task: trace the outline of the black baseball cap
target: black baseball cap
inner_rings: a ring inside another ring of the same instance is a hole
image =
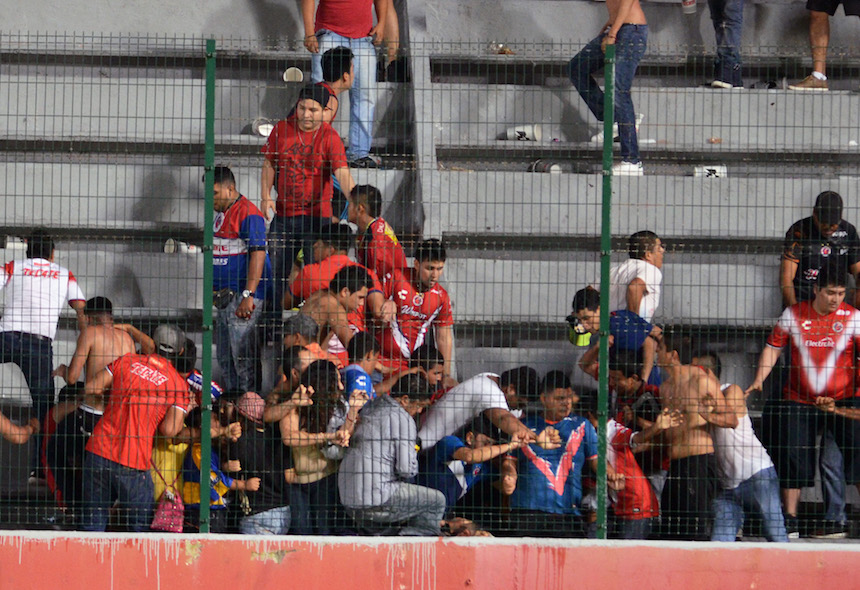
[[[833,191],[826,191],[819,194],[816,200],[814,208],[814,212],[818,221],[823,224],[828,225],[838,225],[842,219],[843,207],[843,201],[841,196],[837,193]]]
[[[320,84],[311,84],[302,88],[299,94],[296,104],[301,101],[307,99],[313,100],[319,103],[324,108],[328,105],[331,95],[327,88]]]

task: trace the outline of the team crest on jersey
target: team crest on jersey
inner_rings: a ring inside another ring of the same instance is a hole
[[[844,324],[841,322],[834,322],[832,325],[832,330],[837,333],[841,333],[844,329]]]
[[[812,324],[811,320],[806,320],[801,323],[801,328],[808,331],[811,328]]]
[[[214,219],[214,231],[216,232],[220,231],[225,219],[225,214],[222,212],[218,212]]]
[[[832,248],[828,245],[823,245],[820,251],[820,252],[822,256],[829,256],[832,252]]]
[[[419,306],[423,305],[424,299],[424,298],[423,294],[419,293],[413,297],[413,305],[418,306]]]

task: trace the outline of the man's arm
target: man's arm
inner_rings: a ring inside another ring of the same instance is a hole
[[[779,358],[781,354],[781,349],[766,344],[760,356],[760,357],[755,377],[753,382],[746,390],[747,395],[754,391],[761,391],[764,380],[768,377]]]
[[[647,286],[643,279],[637,277],[631,281],[628,285],[626,296],[627,305],[627,309],[638,316],[642,300],[647,293]]]
[[[13,444],[25,444],[31,436],[39,432],[39,420],[36,418],[31,418],[27,424],[23,426],[19,426],[15,424],[0,412],[0,437]]]
[[[237,317],[248,319],[254,310],[254,295],[259,285],[264,269],[266,257],[266,251],[261,249],[250,252],[248,262],[248,268],[245,289],[251,292],[253,296],[242,299],[235,313]]]
[[[61,364],[53,373],[54,376],[62,377],[67,383],[72,384],[76,383],[81,375],[93,344],[93,336],[96,330],[85,330],[79,334],[74,354],[68,366]]]
[[[130,324],[115,324],[114,328],[122,330],[129,334],[133,341],[139,345],[141,354],[154,354],[156,350],[154,340],[146,334],[132,325]]]
[[[651,447],[654,440],[664,431],[681,425],[683,421],[683,414],[678,410],[671,411],[667,409],[663,409],[661,413],[657,416],[654,422],[648,423],[648,426],[642,430],[633,434],[631,438],[631,450],[635,453],[641,452]]]
[[[493,423],[497,427],[512,437],[516,436],[528,443],[535,442],[537,439],[536,435],[508,410],[501,408],[491,408],[483,411],[483,415]]]
[[[699,415],[709,423],[722,428],[736,428],[739,422],[737,413],[733,404],[729,404],[715,379],[700,377],[697,381],[697,387],[700,393],[699,398]]]
[[[332,297],[326,297],[322,303],[321,308],[321,313],[324,314],[324,322],[320,322],[322,326],[326,322],[340,340],[345,347],[352,338],[354,334],[349,324],[348,316],[344,308]]]
[[[598,379],[599,365],[598,358],[599,360],[599,345],[595,345],[587,350],[580,359],[578,364],[582,371],[596,380]]]
[[[469,464],[482,463],[490,460],[519,448],[524,444],[527,444],[521,432],[513,436],[510,443],[491,445],[475,449],[466,446],[459,448],[452,454],[452,458]]]
[[[305,34],[304,45],[310,53],[318,53],[319,49],[318,40],[315,35],[315,27],[314,23],[315,11],[315,0],[302,0],[300,3]]]
[[[453,326],[436,326],[436,340],[437,348],[444,360],[444,371],[445,375],[450,375],[453,349]]]
[[[860,421],[860,408],[837,407],[834,398],[824,397],[818,397],[815,401],[816,407],[820,410],[850,419]]]
[[[182,431],[186,414],[186,412],[177,406],[171,406],[168,410],[165,416],[160,423],[158,427],[158,431],[162,436],[170,438],[177,436]]]
[[[95,376],[88,376],[85,386],[85,395],[101,396],[112,384],[113,375],[106,368],[99,371]]]
[[[849,266],[849,270],[851,274],[855,279],[855,287],[854,300],[853,304],[856,309],[860,303],[860,261],[857,262]]]
[[[271,197],[271,189],[273,189],[276,172],[273,164],[267,156],[263,162],[261,174],[261,202],[260,209],[267,220],[271,218],[270,211],[272,215],[276,212],[275,204]]]
[[[81,333],[85,332],[87,327],[87,321],[84,312],[85,305],[85,301],[78,300],[74,300],[68,304],[75,310],[76,314],[77,323],[78,329]]]
[[[408,480],[416,476],[418,472],[417,447],[418,434],[414,419],[403,412],[391,412],[391,434],[395,447],[395,472],[401,480]]]
[[[794,280],[800,264],[795,260],[790,259],[783,256],[780,264],[779,281],[782,298],[784,307],[788,307],[797,303],[796,293],[794,285]]]
[[[385,26],[388,16],[389,7],[393,8],[393,4],[392,0],[374,0],[374,4],[377,18],[377,23],[371,30],[368,35],[373,38],[373,43],[376,45],[380,45],[384,38]]]
[[[334,170],[333,174],[340,185],[342,192],[346,195],[352,194],[351,193],[356,184],[348,167],[345,166]]]

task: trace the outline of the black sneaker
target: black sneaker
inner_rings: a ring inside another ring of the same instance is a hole
[[[380,162],[376,159],[369,155],[368,155],[349,162],[349,168],[355,168],[374,169],[379,167]]]
[[[815,539],[843,539],[848,537],[848,527],[846,523],[840,523],[836,521],[829,520],[825,520],[822,527],[815,530],[810,536]]]
[[[785,526],[788,538],[791,539],[800,539],[800,530],[798,518],[794,516],[785,515]]]

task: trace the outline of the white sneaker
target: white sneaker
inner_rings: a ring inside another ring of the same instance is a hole
[[[604,133],[602,130],[590,138],[591,143],[603,143],[604,139]],[[641,123],[644,118],[644,114],[638,113],[635,118],[635,129],[638,134]],[[613,125],[613,140],[618,140],[620,136],[619,131],[618,124],[616,121]]]
[[[644,176],[644,168],[641,161],[636,163],[623,161],[612,165],[612,176]]]

